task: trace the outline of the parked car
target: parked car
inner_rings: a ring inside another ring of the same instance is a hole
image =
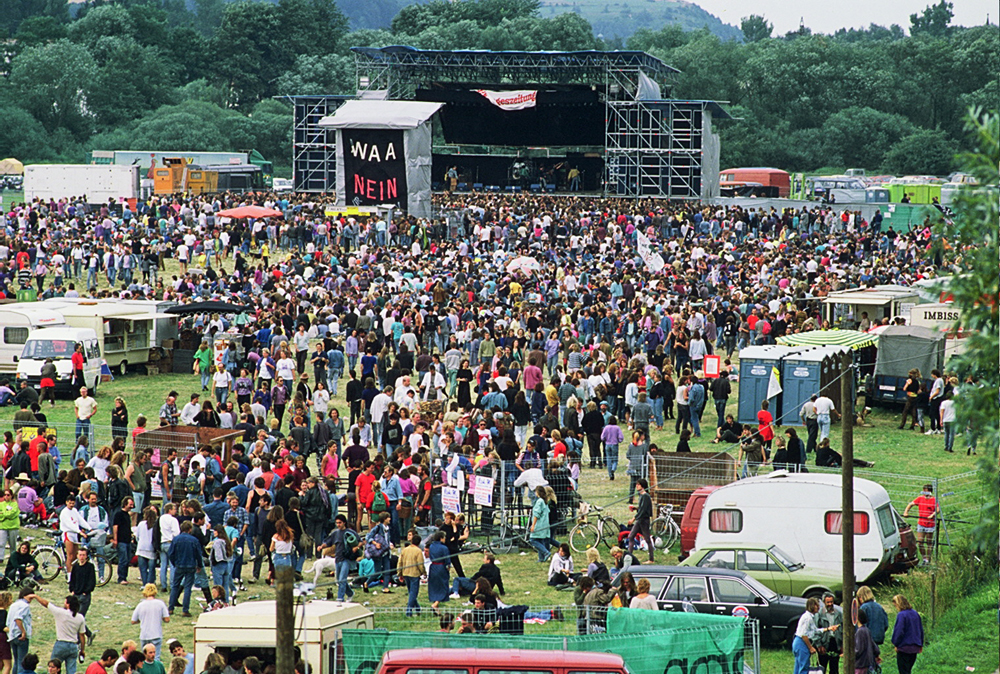
[[[684,611],[687,603],[698,612],[716,615],[747,615],[759,622],[762,639],[776,643],[791,642],[798,619],[805,610],[806,600],[777,593],[743,571],[732,569],[674,566],[643,565],[638,567],[633,566],[630,570],[636,580],[644,578],[650,582],[650,594],[656,596],[661,610]]]
[[[376,674],[496,674],[500,672],[506,674],[628,674],[622,656],[612,653],[505,649],[444,648],[422,648],[389,651],[384,654]]]
[[[720,544],[705,547],[694,551],[679,565],[706,568],[733,569],[743,571],[777,593],[786,595],[806,598],[814,596],[820,598],[827,592],[832,592],[840,603],[843,585],[842,578],[836,574],[827,570],[808,567],[776,546],[745,544],[726,545]]]

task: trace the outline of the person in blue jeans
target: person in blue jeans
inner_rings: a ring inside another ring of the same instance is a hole
[[[794,657],[794,665],[793,674],[806,674],[809,667],[811,653],[817,653],[816,648],[812,645],[812,641],[819,634],[815,622],[815,615],[819,610],[819,600],[815,597],[811,597],[807,599],[806,610],[800,617],[796,628],[792,646]]]
[[[124,585],[128,584],[128,575],[129,565],[132,555],[132,530],[130,514],[135,504],[133,497],[129,496],[122,499],[121,507],[115,514],[112,524],[112,539],[110,543],[116,545],[118,562],[118,583]]]
[[[389,528],[391,519],[389,512],[383,512],[379,517],[379,523],[371,528],[366,537],[366,546],[371,552],[370,557],[374,565],[374,571],[368,581],[368,585],[381,584],[383,593],[390,594],[388,587],[390,578],[390,545]]]
[[[408,594],[406,613],[407,617],[420,613],[420,607],[417,601],[420,587],[420,580],[425,568],[423,551],[419,548],[420,542],[419,533],[414,529],[410,529],[407,534],[406,547],[400,552],[397,567],[400,577],[406,585]]]
[[[174,567],[168,610],[172,613],[183,590],[183,617],[192,617],[190,613],[190,599],[196,573],[203,569],[201,545],[196,537],[192,535],[193,525],[189,520],[180,524],[180,532],[171,542],[168,554],[169,561]]]
[[[323,542],[318,553],[323,556],[325,549],[333,548],[337,574],[338,586],[338,601],[343,601],[353,599],[354,592],[349,588],[348,579],[352,562],[360,546],[360,540],[357,533],[347,528],[347,518],[342,514],[338,514],[335,519],[335,528]]]

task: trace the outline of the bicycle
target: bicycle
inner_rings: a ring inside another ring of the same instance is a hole
[[[59,573],[68,570],[64,549],[63,535],[61,531],[50,531],[46,533],[54,539],[52,544],[43,544],[36,547],[33,555],[38,565],[37,571],[45,582],[49,582],[58,577]],[[88,544],[88,548],[91,560],[95,566],[97,578],[97,586],[103,587],[110,581],[116,561],[117,554],[107,555],[103,552],[98,551]]]
[[[487,543],[487,548],[495,554],[508,554],[516,544],[518,548],[532,548],[529,538],[530,533],[528,526],[517,523],[511,519],[509,515],[505,515],[501,521],[497,524]]]
[[[658,509],[657,518],[652,521],[650,525],[650,531],[654,547],[660,550],[668,550],[678,541],[680,534],[680,528],[673,516],[673,504],[659,504]]]
[[[603,508],[583,502],[580,506],[578,522],[571,530],[569,536],[569,545],[574,552],[581,553],[592,547],[596,547],[603,542],[610,548],[618,543],[618,538],[622,529],[618,522],[612,516],[600,514]],[[588,516],[591,510],[597,514],[596,523],[588,521]],[[610,544],[604,540],[606,534],[610,534],[612,540]]]

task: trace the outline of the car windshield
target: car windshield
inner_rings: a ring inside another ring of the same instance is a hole
[[[776,546],[772,546],[769,551],[774,558],[775,558],[790,571],[792,571],[803,568],[805,566],[802,562],[796,561],[790,556]]]
[[[753,577],[747,575],[741,579],[752,588],[756,592],[768,600],[774,600],[778,596],[776,592],[767,587]]]
[[[70,359],[75,349],[75,342],[67,340],[46,340],[34,339],[27,342],[24,347],[22,353],[22,359],[37,359],[52,358],[53,360]]]

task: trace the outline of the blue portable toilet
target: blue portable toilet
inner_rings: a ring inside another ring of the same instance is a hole
[[[850,349],[848,347],[831,345],[816,347],[786,356],[783,361],[782,370],[782,416],[774,415],[781,425],[803,426],[798,410],[814,395],[824,394],[831,399],[839,412],[843,412],[841,401],[841,389],[839,380],[842,369],[842,354]]]
[[[783,359],[788,356],[808,349],[810,347],[774,345],[748,346],[739,353],[740,374],[738,406],[738,422],[745,424],[756,424],[761,402],[767,398],[767,392],[773,366],[781,372]],[[780,419],[781,405],[781,395],[771,399],[769,410],[776,420]]]

